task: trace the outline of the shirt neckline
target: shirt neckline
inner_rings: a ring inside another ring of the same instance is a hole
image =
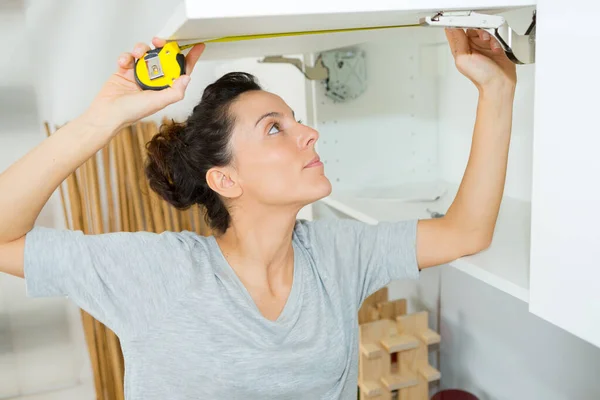
[[[273,328],[286,326],[295,322],[297,318],[297,313],[295,313],[299,306],[303,282],[303,267],[301,250],[296,242],[294,232],[294,238],[292,239],[293,253],[293,279],[291,288],[283,308],[276,320],[271,320],[265,317],[261,312],[245,286],[228,262],[223,253],[214,236],[209,236],[210,243],[214,250],[218,254],[219,262],[219,267],[231,280],[237,287],[240,294],[256,316],[263,324]]]

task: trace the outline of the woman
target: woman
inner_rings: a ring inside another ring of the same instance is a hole
[[[66,295],[118,334],[126,361],[126,394],[128,399],[348,399],[356,396],[357,372],[357,312],[364,298],[394,279],[418,278],[420,269],[442,264],[486,248],[490,244],[502,195],[506,169],[516,77],[515,68],[487,33],[479,31],[447,30],[447,35],[458,69],[475,84],[480,93],[471,154],[461,187],[445,218],[370,225],[346,220],[308,222],[295,220],[300,208],[329,194],[331,187],[314,148],[319,133],[295,120],[292,110],[278,97],[261,89],[251,76],[243,73],[228,74],[207,88],[186,123],[163,129],[149,144],[146,171],[151,187],[169,202],[181,208],[196,203],[205,204],[215,236],[204,238],[190,232],[84,234],[36,227],[33,223],[50,195],[67,176],[110,141],[120,129],[183,98],[189,77],[183,75],[167,91],[141,92],[133,80],[133,61],[150,48],[142,44],[119,59],[119,67],[84,114],[72,121],[0,175],[0,271],[25,278],[29,296]],[[186,62],[190,72],[204,49],[202,44],[191,49]],[[165,42],[155,39],[152,44],[159,47]]]

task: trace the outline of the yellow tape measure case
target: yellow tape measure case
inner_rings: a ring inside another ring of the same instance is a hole
[[[165,89],[171,86],[173,81],[185,73],[185,58],[176,42],[169,42],[163,47],[150,50],[141,58],[136,60],[135,69],[135,78],[139,86],[144,90],[160,90]]]

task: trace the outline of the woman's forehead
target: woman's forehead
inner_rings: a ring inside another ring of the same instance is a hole
[[[257,121],[262,117],[268,114],[272,114],[289,115],[294,113],[283,99],[277,95],[266,91],[250,91],[242,94],[233,105],[231,110],[235,115],[238,122],[255,126]]]

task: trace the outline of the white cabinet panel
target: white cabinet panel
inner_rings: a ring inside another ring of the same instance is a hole
[[[233,5],[226,1],[202,2],[195,0],[185,0],[173,13],[167,24],[158,35],[163,38],[177,40],[181,43],[188,41],[208,41],[203,59],[213,59],[312,52],[343,46],[371,39],[382,33],[381,31],[363,31],[347,33],[329,33],[259,39],[221,43],[210,43],[210,39],[218,39],[236,36],[324,31],[330,30],[393,26],[418,24],[420,17],[427,16],[442,10],[478,10],[484,12],[494,12],[522,6],[535,5],[535,0],[431,0],[427,1],[411,0],[380,0],[356,2],[311,0],[299,2],[275,0],[262,0],[250,2],[240,2]]]
[[[597,211],[600,200],[600,132],[598,125],[600,78],[598,71],[600,56],[594,45],[600,38],[600,32],[595,24],[582,24],[582,15],[596,15],[600,10],[600,4],[587,0],[574,0],[567,3],[550,0],[540,0],[538,7],[537,48],[537,63],[545,66],[537,69],[536,80],[533,156],[530,299],[530,310],[541,317],[600,347],[600,235],[598,231],[600,215]]]

